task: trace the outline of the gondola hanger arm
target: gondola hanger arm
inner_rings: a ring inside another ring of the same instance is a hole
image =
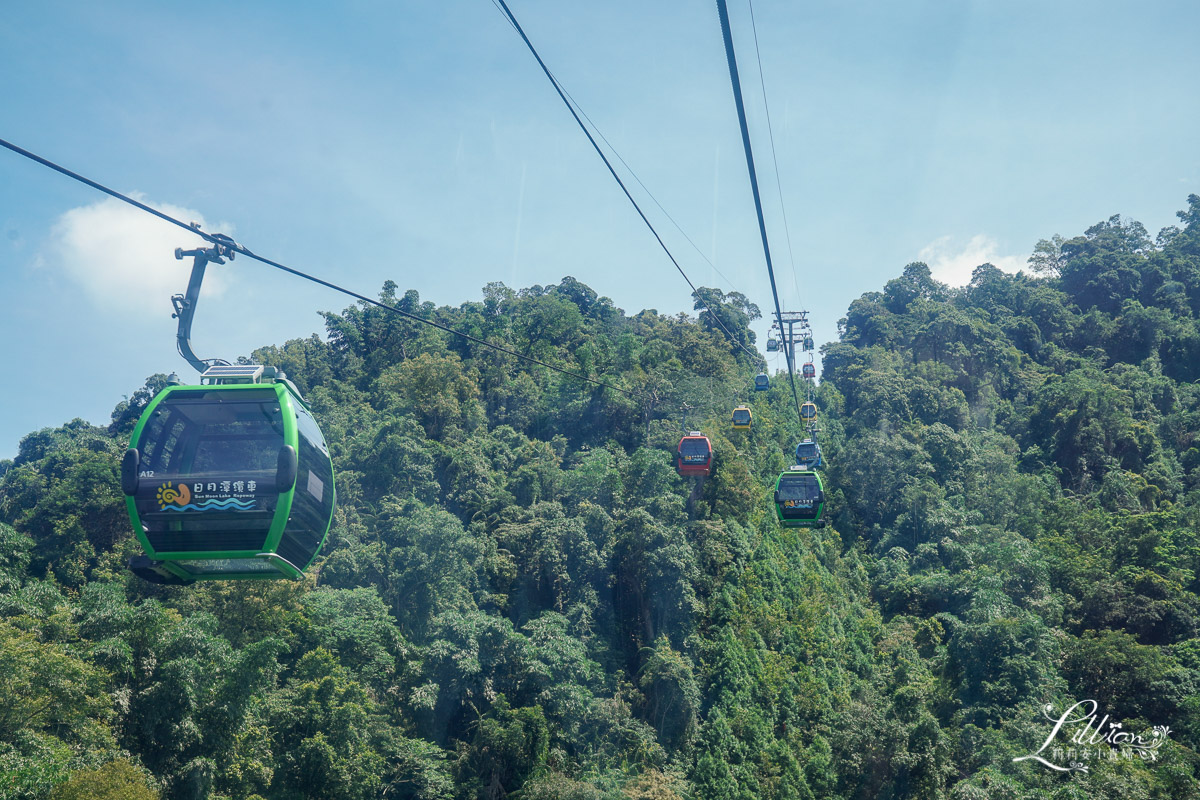
[[[187,257],[193,257],[193,265],[186,293],[173,295],[170,299],[175,310],[173,316],[179,320],[177,332],[177,348],[181,356],[202,374],[212,364],[226,365],[230,363],[222,359],[200,359],[194,352],[190,344],[191,327],[207,265],[211,263],[225,264],[227,259],[232,261],[241,247],[231,238],[221,234],[203,234],[213,246],[188,250],[176,247],[175,258],[180,261]],[[200,225],[194,222],[189,226],[200,234]]]

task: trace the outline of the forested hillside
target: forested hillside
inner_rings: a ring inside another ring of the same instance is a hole
[[[120,460],[139,414],[167,378],[157,374],[117,405],[107,428],[79,421],[29,434],[0,475],[0,798],[322,798],[744,800],[759,798],[1200,798],[1200,197],[1191,196],[1181,224],[1151,240],[1141,225],[1115,216],[1074,238],[1039,242],[1028,274],[1009,275],[983,264],[963,290],[940,285],[922,263],[852,304],[824,356],[819,403],[831,528],[780,529],[770,489],[802,434],[785,377],[763,394],[749,390],[762,364],[745,353],[759,309],[740,294],[701,288],[696,315],[627,314],[577,279],[519,290],[489,283],[478,302],[441,308],[387,282],[380,298],[411,313],[621,389],[588,384],[371,306],[325,314],[327,334],[254,351],[248,360],[283,367],[307,397],[328,439],[337,472],[338,510],[323,554],[303,582],[219,582],[172,588],[143,583],[123,567],[137,553],[120,486]],[[1096,750],[1069,773],[1015,758],[1036,752],[1054,726],[1044,713],[1090,699],[1128,732],[1170,727],[1153,760]],[[700,484],[674,473],[673,449],[685,429],[702,429],[714,442],[715,472]],[[741,401],[753,406],[753,430],[731,430],[728,413]]]

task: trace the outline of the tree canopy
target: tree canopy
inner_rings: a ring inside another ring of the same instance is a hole
[[[1200,388],[1200,197],[1190,196],[1180,224],[1151,239],[1140,224],[1116,215],[1075,237],[1039,241],[1027,273],[1011,275],[985,263],[962,289],[941,285],[921,262],[849,305],[818,385],[830,529],[779,529],[769,490],[803,434],[785,381],[751,392],[761,362],[745,353],[759,309],[740,293],[700,288],[693,316],[625,312],[577,279],[517,290],[492,282],[477,302],[441,308],[387,281],[380,298],[409,312],[625,391],[586,383],[365,304],[325,314],[326,334],[262,347],[245,360],[282,367],[306,395],[326,435],[337,471],[338,509],[325,550],[303,581],[150,586],[127,572],[124,561],[138,552],[120,494],[119,462],[138,414],[166,379],[155,374],[116,407],[107,428],[80,421],[28,434],[0,478],[0,799],[85,797],[295,800],[302,798],[657,798],[1188,798],[1200,793]],[[1043,712],[1091,698],[1129,731],[1171,728],[1156,761],[1095,755],[1087,773],[1065,775],[1013,758],[1035,751],[1050,729]],[[675,474],[672,452],[685,429],[703,429],[715,449],[713,475],[696,484]],[[754,408],[752,431],[730,430],[727,413],[740,401]]]

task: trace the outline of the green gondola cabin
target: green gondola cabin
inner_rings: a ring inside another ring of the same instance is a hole
[[[323,435],[296,388],[273,368],[254,365],[212,366],[201,375],[201,385],[165,387],[147,406],[136,427],[122,465],[122,485],[134,531],[146,554],[130,560],[131,571],[154,583],[187,584],[197,580],[299,578],[323,546],[332,518],[335,500],[332,464]]]
[[[776,508],[778,520],[783,527],[824,527],[826,523],[822,520],[825,500],[822,480],[817,472],[794,467],[781,473],[777,481],[773,498]]]

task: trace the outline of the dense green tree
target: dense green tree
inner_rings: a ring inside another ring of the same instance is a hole
[[[94,770],[82,770],[76,773],[67,781],[57,786],[50,795],[50,800],[157,800],[159,793],[149,785],[144,774],[140,773],[132,764],[124,760],[114,760]]]
[[[272,747],[276,754],[271,790],[273,796],[283,798],[367,798],[375,796],[381,784],[386,757],[380,752],[384,738],[383,723],[376,706],[362,685],[353,679],[329,651],[319,647],[301,657],[288,683],[267,700],[267,713],[273,735]]]
[[[35,627],[33,619],[19,617],[8,621],[0,621],[0,695],[6,699],[0,706],[0,740],[22,752],[22,743],[39,747],[30,737],[48,736],[89,749],[105,749],[111,741],[111,734],[107,726],[111,713],[109,698],[103,692],[106,677],[102,671],[81,658],[63,643],[40,641],[38,634],[26,628]]]
[[[700,311],[699,321],[709,331],[732,343],[735,349],[752,346],[755,341],[755,334],[749,330],[749,323],[761,317],[760,309],[741,293],[734,290],[727,294],[718,289],[700,287],[693,294],[694,310]]]
[[[1196,792],[1200,669],[1200,434],[1200,197],[1191,196],[1179,224],[1152,240],[1139,224],[1116,216],[1073,238],[1040,241],[1026,275],[979,264],[966,287],[944,286],[919,262],[849,305],[838,342],[825,345],[819,402],[830,528],[785,531],[776,524],[769,489],[803,434],[785,381],[753,397],[754,430],[728,430],[729,407],[760,368],[749,327],[760,311],[744,295],[700,288],[692,315],[626,314],[576,278],[516,291],[496,282],[459,307],[439,307],[387,281],[379,298],[409,313],[621,389],[600,388],[365,303],[325,316],[326,333],[253,352],[288,371],[321,421],[337,471],[339,505],[326,548],[304,581],[154,587],[127,574],[122,561],[135,552],[119,487],[119,461],[133,423],[165,378],[156,374],[117,407],[107,429],[77,421],[26,436],[14,461],[0,463],[0,692],[0,798],[44,800],[93,770],[145,769],[166,797],[283,800],[294,798],[754,798],[1187,797]],[[1091,696],[1129,731],[1171,727],[1161,762],[1103,761],[1070,780],[1014,758],[1041,744],[1044,707]],[[671,463],[681,431],[701,429],[713,440],[714,472],[703,480],[678,478]]]
[[[461,767],[468,780],[476,786],[475,796],[482,800],[498,800],[520,787],[527,778],[544,763],[548,755],[549,731],[541,708],[537,706],[514,708],[509,705],[503,695],[497,695],[492,711],[476,722],[470,748],[466,751]]]
[[[119,485],[118,466],[124,447],[102,430],[77,419],[59,429],[45,429],[24,438],[13,466],[0,481],[0,515],[35,542],[30,573],[43,576],[48,569],[61,583],[76,587],[83,585],[96,563],[98,554],[112,550],[131,535]]]

